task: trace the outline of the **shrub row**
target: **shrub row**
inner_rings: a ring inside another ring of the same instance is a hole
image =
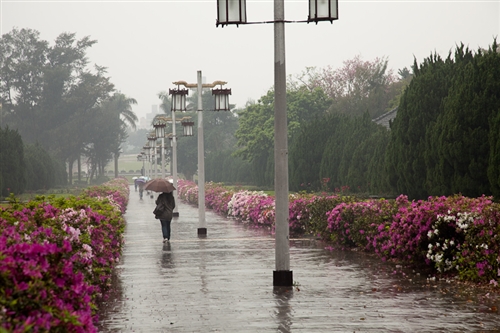
[[[123,216],[128,202],[129,188],[127,179],[115,179],[105,184],[87,188],[77,197],[73,196],[61,198],[38,196],[33,200],[26,203],[19,202],[14,196],[10,196],[10,204],[5,208],[0,208],[0,332],[97,332],[95,325],[98,319],[96,303],[108,297],[112,271],[119,259],[123,243],[124,221]]]
[[[463,280],[479,283],[487,283],[497,286],[500,274],[500,204],[493,202],[491,197],[468,198],[461,195],[446,197],[430,197],[426,200],[409,201],[407,196],[402,195],[394,200],[379,199],[361,200],[351,196],[345,196],[322,194],[294,194],[290,196],[289,217],[289,227],[292,234],[312,234],[320,237],[331,244],[343,248],[356,248],[377,254],[383,260],[393,260],[430,268],[434,273],[452,276],[457,276]],[[274,230],[274,198],[262,192],[228,189],[220,184],[207,183],[205,193],[206,207],[212,209],[219,214],[236,218],[257,227],[265,227]],[[182,180],[178,182],[180,199],[193,204],[198,204],[198,192],[196,183]]]

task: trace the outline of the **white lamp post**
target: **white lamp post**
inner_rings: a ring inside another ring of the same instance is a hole
[[[187,89],[178,89],[169,89],[169,94],[172,95],[171,101],[172,121],[172,139],[171,143],[172,147],[172,161],[173,169],[172,167],[173,179],[173,186],[177,189],[177,148],[176,127],[175,112],[178,111],[182,112],[186,111],[186,97],[188,93]],[[179,216],[178,209],[177,211],[177,204],[173,212],[173,216]],[[176,198],[177,194],[177,190],[174,190],[174,195]]]
[[[149,134],[148,139],[150,143],[151,163],[153,170],[154,173],[153,173],[150,175],[155,177],[153,178],[157,178],[157,172],[156,153],[156,137],[154,131]]]
[[[275,196],[276,256],[276,269],[273,273],[273,286],[293,286],[293,273],[290,269],[289,236],[289,207],[287,126],[286,101],[286,75],[285,52],[285,33],[284,24],[292,21],[285,21],[284,14],[284,0],[274,0],[274,22],[252,22],[256,23],[274,23],[275,69],[275,80],[274,84],[275,98],[275,146],[274,150],[275,166]],[[244,0],[217,0],[217,17],[216,26],[247,24],[246,11],[246,4]],[[338,19],[338,0],[309,0],[309,16],[307,20],[293,22],[305,22],[332,21]]]
[[[172,118],[163,118],[164,122],[172,124],[172,133],[169,134],[168,137],[170,141],[170,147],[172,148],[171,169],[173,187],[177,189],[177,144],[176,127],[176,123],[179,122],[183,125],[184,129],[184,136],[192,136],[193,134],[192,128],[193,122],[189,122],[190,117],[185,117],[178,121],[175,118],[175,112],[172,112]],[[173,211],[173,216],[178,218],[179,214],[177,204]],[[174,190],[174,198],[177,194],[177,190]]]
[[[144,147],[143,145],[143,148],[145,151],[146,156],[145,157],[148,162],[149,162],[149,170],[146,168],[144,177],[145,176],[150,178],[150,170],[151,172],[150,163],[150,151],[149,140]]]
[[[155,128],[155,134],[157,138],[161,138],[161,147],[160,151],[161,159],[161,176],[163,180],[165,177],[165,153],[164,155],[165,144],[164,139],[165,135],[166,119],[162,117],[156,117],[153,123],[153,127]]]
[[[142,157],[144,160],[149,162],[149,142],[141,148],[144,149],[143,155]],[[144,171],[144,175],[145,177],[149,177],[149,170],[146,169],[146,166],[143,165]]]
[[[204,147],[203,124],[203,111],[202,98],[203,88],[213,88],[218,85],[223,86],[228,82],[220,81],[215,81],[210,84],[202,84],[202,72],[197,70],[197,83],[189,83],[182,81],[173,82],[173,84],[178,86],[182,85],[187,88],[197,89],[198,99],[198,196],[199,218],[198,237],[206,237],[207,233],[207,230],[205,218],[205,181],[204,158]],[[229,104],[226,96],[231,93],[230,89],[214,89],[219,91],[212,94],[221,95],[227,95],[224,97],[219,97],[219,105],[216,104],[215,111],[229,110]],[[179,108],[186,110],[185,103],[185,97],[184,100],[179,102],[180,103]],[[216,106],[226,106],[227,102],[227,108],[221,109]],[[174,104],[174,99],[172,99],[172,103]]]

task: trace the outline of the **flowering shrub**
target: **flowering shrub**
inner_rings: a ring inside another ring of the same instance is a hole
[[[410,201],[403,194],[394,200],[360,200],[351,196],[301,193],[290,195],[289,214],[289,231],[295,234],[314,234],[329,242],[345,247],[355,247],[374,252],[384,260],[394,260],[407,262],[419,265],[427,265],[438,273],[456,274],[462,279],[477,282],[488,282],[496,286],[500,276],[500,205],[492,202],[491,197],[469,198],[458,195],[447,197],[430,197],[426,200]],[[275,207],[274,198],[262,192],[250,191],[229,191],[219,184],[210,184],[206,196],[207,207],[213,208],[216,212],[231,216],[258,227],[266,227],[274,232],[275,216]],[[198,193],[192,188],[182,188],[181,193]],[[197,186],[193,183],[184,183],[180,187]]]
[[[192,204],[198,204],[198,188],[195,182],[182,179],[178,179],[180,180],[177,180],[177,192],[180,199]]]
[[[290,233],[295,234],[302,234],[306,232],[307,222],[310,218],[310,212],[308,206],[309,201],[313,195],[311,194],[305,194],[299,195],[294,194],[290,195],[289,218],[289,223]]]
[[[124,222],[122,215],[126,208],[128,197],[128,183],[123,178],[109,182],[101,189],[91,188],[78,198],[73,197],[57,199],[53,196],[45,197],[41,196],[25,204],[20,203],[12,196],[10,207],[0,209],[0,331],[15,332],[96,332],[95,323],[98,318],[96,312],[96,302],[107,297],[113,267],[118,262],[121,251]]]
[[[500,244],[498,238],[498,234],[500,230],[500,206],[492,202],[490,198],[484,196],[474,199],[459,197],[454,197],[454,204],[446,214],[439,215],[428,234],[429,240],[427,258],[436,268],[440,272],[455,272],[464,280],[487,282],[497,285],[499,277]]]
[[[306,208],[309,215],[309,220],[302,219],[303,223],[305,223],[305,229],[307,233],[316,235],[324,239],[331,239],[331,232],[328,228],[327,214],[341,203],[350,203],[355,202],[354,197],[322,194],[324,195],[317,195],[313,196],[308,200]]]
[[[346,201],[338,204],[336,207],[326,214],[327,218],[327,230],[331,241],[349,247],[361,247],[367,250],[374,250],[378,253],[377,240],[380,240],[380,233],[385,231],[389,223],[392,219],[393,206],[388,200],[367,200],[369,201],[351,202]]]
[[[229,190],[220,184],[211,182],[206,184],[205,191],[205,201],[206,207],[212,209],[217,213],[221,215],[227,215],[229,209],[228,205],[230,200],[234,193],[234,192]]]
[[[228,216],[234,217],[246,223],[253,223],[256,225],[272,227],[274,220],[274,206],[275,208],[274,198],[269,196],[263,192],[251,191],[241,191],[233,194],[228,204]]]

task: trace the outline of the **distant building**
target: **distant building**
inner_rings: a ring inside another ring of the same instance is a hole
[[[146,114],[146,117],[141,117],[139,120],[139,124],[138,128],[141,128],[148,129],[152,128],[152,124],[153,120],[157,114],[161,113],[163,112],[159,112],[159,105],[152,105],[151,108],[151,112]]]
[[[384,126],[389,129],[390,129],[390,124],[389,126],[390,121],[394,119],[396,117],[397,113],[398,107],[397,107],[390,111],[389,111],[374,119],[372,121],[376,123]]]

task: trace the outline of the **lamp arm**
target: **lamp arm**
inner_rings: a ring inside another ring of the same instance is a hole
[[[206,83],[202,84],[202,88],[212,88],[218,85],[224,85],[228,83],[224,81],[215,81],[212,83]],[[188,83],[185,81],[177,81],[172,83],[175,85],[182,85],[186,87],[187,88],[197,88],[197,83],[191,83],[193,84]]]

